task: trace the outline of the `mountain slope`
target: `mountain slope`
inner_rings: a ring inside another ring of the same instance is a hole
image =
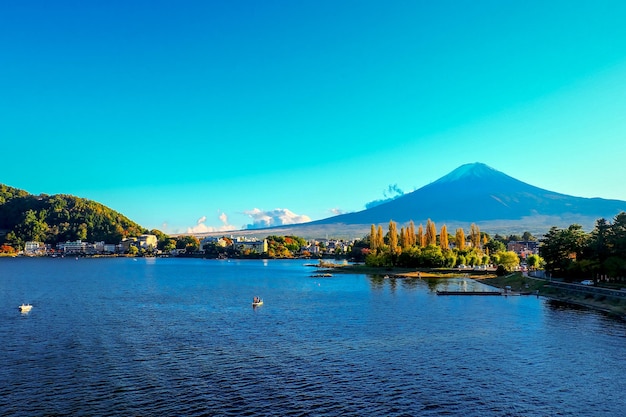
[[[25,241],[33,240],[54,244],[63,241],[82,239],[90,242],[103,241],[110,243],[118,243],[123,237],[137,236],[148,231],[123,215],[101,204],[94,201],[69,195],[32,195],[22,190],[0,184],[0,243],[4,241],[16,247],[22,247]]]
[[[626,201],[575,197],[546,190],[524,183],[481,163],[473,163],[461,166],[442,178],[415,191],[404,195],[394,200],[363,211],[336,216],[310,223],[319,225],[340,224],[354,225],[359,224],[376,224],[385,223],[391,220],[402,223],[412,220],[417,223],[425,221],[429,218],[437,222],[446,222],[452,224],[473,222],[494,225],[509,222],[521,222],[545,226],[546,221],[554,223],[578,223],[588,227],[600,217],[611,218],[620,212],[626,210]]]

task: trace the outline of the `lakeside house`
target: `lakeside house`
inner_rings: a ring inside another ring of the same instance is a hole
[[[268,252],[268,243],[267,239],[259,240],[255,238],[253,239],[248,238],[244,237],[237,237],[233,242],[233,246],[235,250],[242,252],[246,251],[255,252],[260,254]]]
[[[68,241],[56,244],[57,250],[62,253],[67,254],[74,254],[95,253],[95,245],[81,240],[74,241]]]
[[[239,236],[221,237],[209,236],[204,238],[200,242],[200,247],[202,251],[210,245],[224,249],[228,248],[234,252],[245,253],[245,252],[261,254],[267,253],[269,249],[269,243],[267,238],[261,239],[254,237]],[[300,255],[317,256],[349,253],[355,241],[347,241],[335,239],[320,239],[318,240],[310,240],[300,247],[298,251],[294,251],[292,255],[296,256]]]
[[[77,255],[108,255],[120,253],[127,253],[132,246],[148,251],[157,251],[158,240],[157,235],[145,234],[137,238],[125,238],[119,244],[107,243],[103,241],[91,243],[80,240],[61,242],[57,243],[55,247],[51,245],[35,241],[29,241],[25,243],[23,254],[27,256],[42,256],[50,254]]]
[[[37,256],[42,255],[46,253],[46,246],[44,243],[40,242],[33,241],[29,241],[25,243],[24,254],[28,256]]]
[[[204,248],[206,245],[211,244],[215,245],[219,247],[224,248],[230,245],[230,242],[223,237],[217,237],[210,236],[203,238],[200,242],[200,248]]]
[[[138,240],[138,244],[140,249],[152,250],[156,250],[158,242],[157,236],[156,235],[148,234],[143,234],[139,236]]]
[[[143,234],[138,237],[124,238],[120,243],[121,248],[120,252],[125,253],[129,251],[130,247],[134,246],[140,249],[149,251],[153,251],[157,249],[158,240],[156,235],[147,234]]]
[[[308,241],[306,246],[301,247],[300,253],[307,252],[313,255],[326,254],[341,254],[349,252],[351,247],[354,245],[354,240],[347,242],[343,240],[333,239],[318,239]]]

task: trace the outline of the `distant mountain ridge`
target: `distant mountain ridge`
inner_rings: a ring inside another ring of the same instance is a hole
[[[576,197],[542,189],[520,181],[482,163],[469,163],[461,166],[430,184],[392,200],[358,212],[344,214],[306,223],[267,228],[197,234],[197,236],[212,235],[259,235],[266,234],[295,235],[307,238],[356,238],[368,234],[372,224],[387,224],[391,219],[401,225],[413,220],[416,225],[423,224],[430,218],[439,227],[445,223],[450,231],[460,227],[467,230],[472,222],[488,233],[508,234],[529,231],[534,234],[544,234],[551,226],[566,227],[574,223],[582,225],[585,230],[592,230],[598,218],[610,219],[626,209],[626,201]],[[112,240],[147,232],[144,228],[119,213],[93,201],[67,195],[35,196],[24,191],[0,184],[0,238],[11,233],[21,241],[29,239],[48,241],[73,240],[79,238],[90,240]]]
[[[313,222],[318,224],[341,223],[350,224],[379,223],[391,220],[401,223],[410,221],[421,222],[429,218],[438,222],[492,222],[529,220],[533,218],[540,219],[555,217],[595,222],[600,217],[611,218],[626,209],[626,201],[594,198],[575,197],[547,190],[527,184],[481,163],[464,164],[441,178],[417,190],[370,209],[341,215]]]
[[[472,222],[488,233],[513,234],[529,231],[534,234],[544,234],[551,226],[566,227],[572,224],[581,224],[585,230],[592,230],[599,217],[610,220],[619,213],[626,210],[626,201],[597,198],[577,197],[547,190],[525,183],[479,162],[463,165],[435,181],[417,190],[376,206],[361,211],[339,215],[307,223],[263,229],[239,231],[232,234],[289,233],[305,237],[361,237],[368,234],[372,224],[386,225],[391,219],[401,225],[413,220],[416,225],[423,224],[430,218],[439,227],[445,223],[450,231],[459,228],[468,229]]]
[[[610,219],[626,208],[626,201],[576,197],[546,190],[520,181],[482,163],[470,163],[459,167],[443,177],[417,190],[380,205],[362,211],[340,215],[316,221],[310,224],[324,225],[341,223],[349,225],[387,223],[390,219],[402,224],[411,220],[418,224],[429,218],[438,223],[458,224],[472,222],[500,228],[504,223],[534,225],[533,229],[545,227],[548,221],[556,221],[559,225],[578,223],[587,228],[592,228],[597,219],[603,217]]]

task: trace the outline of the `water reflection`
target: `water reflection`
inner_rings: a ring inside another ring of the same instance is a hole
[[[395,292],[397,288],[397,279],[394,277],[392,277],[386,276],[385,280],[387,281],[392,292]]]
[[[620,322],[626,322],[626,318],[618,316],[609,312],[605,312],[600,310],[595,310],[585,306],[564,301],[549,299],[546,302],[546,306],[548,307],[549,311],[554,313],[561,312],[570,313],[578,315],[587,315],[591,313],[602,316],[608,319],[613,320]]]
[[[384,287],[385,281],[384,275],[374,274],[367,276],[369,280],[371,288],[374,290],[380,290]]]
[[[419,287],[420,286],[424,285],[422,280],[417,278],[412,278],[410,279],[405,279],[401,280],[401,284],[404,289],[415,289]]]
[[[480,291],[489,291],[495,289],[480,282],[464,276],[456,277],[445,277],[441,278],[435,277],[419,278],[405,277],[401,277],[379,274],[372,274],[368,276],[371,289],[378,290],[388,287],[392,292],[398,290],[398,282],[403,289],[414,290],[425,285],[432,294],[438,291],[465,291],[469,292]]]
[[[427,284],[428,288],[430,292],[436,292],[438,285],[442,284],[441,283],[441,279],[426,278],[425,281]]]
[[[587,311],[589,308],[582,306],[557,300],[548,300],[546,304],[550,309],[555,310],[562,310],[567,311],[565,310],[576,311]]]

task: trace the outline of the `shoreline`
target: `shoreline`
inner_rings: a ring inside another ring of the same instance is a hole
[[[437,269],[433,268],[411,268],[389,267],[372,267],[361,264],[356,265],[352,264],[343,264],[323,263],[321,266],[315,265],[321,270],[338,273],[351,273],[377,275],[387,275],[394,278],[401,279],[438,278],[448,278],[464,276],[468,276],[472,278],[481,277],[477,279],[483,279],[492,277],[496,277],[495,271],[466,269],[446,268]]]
[[[386,275],[398,279],[416,279],[420,278],[441,279],[464,276],[474,279],[486,285],[503,290],[508,286],[513,292],[528,293],[543,297],[549,300],[573,305],[601,312],[626,321],[626,299],[612,297],[575,293],[559,288],[551,287],[549,281],[524,275],[520,272],[515,272],[511,274],[499,277],[493,271],[484,271],[448,269],[383,268],[377,267],[370,267],[363,265],[343,265],[325,264],[321,269],[336,273],[354,273],[374,275]]]
[[[577,293],[560,288],[551,287],[550,282],[540,279],[532,277],[517,272],[512,274],[501,277],[484,279],[483,283],[501,289],[508,285],[513,289],[519,288],[528,291],[537,291],[537,295],[553,301],[574,305],[601,312],[622,319],[626,319],[626,300],[615,297],[599,296]]]

